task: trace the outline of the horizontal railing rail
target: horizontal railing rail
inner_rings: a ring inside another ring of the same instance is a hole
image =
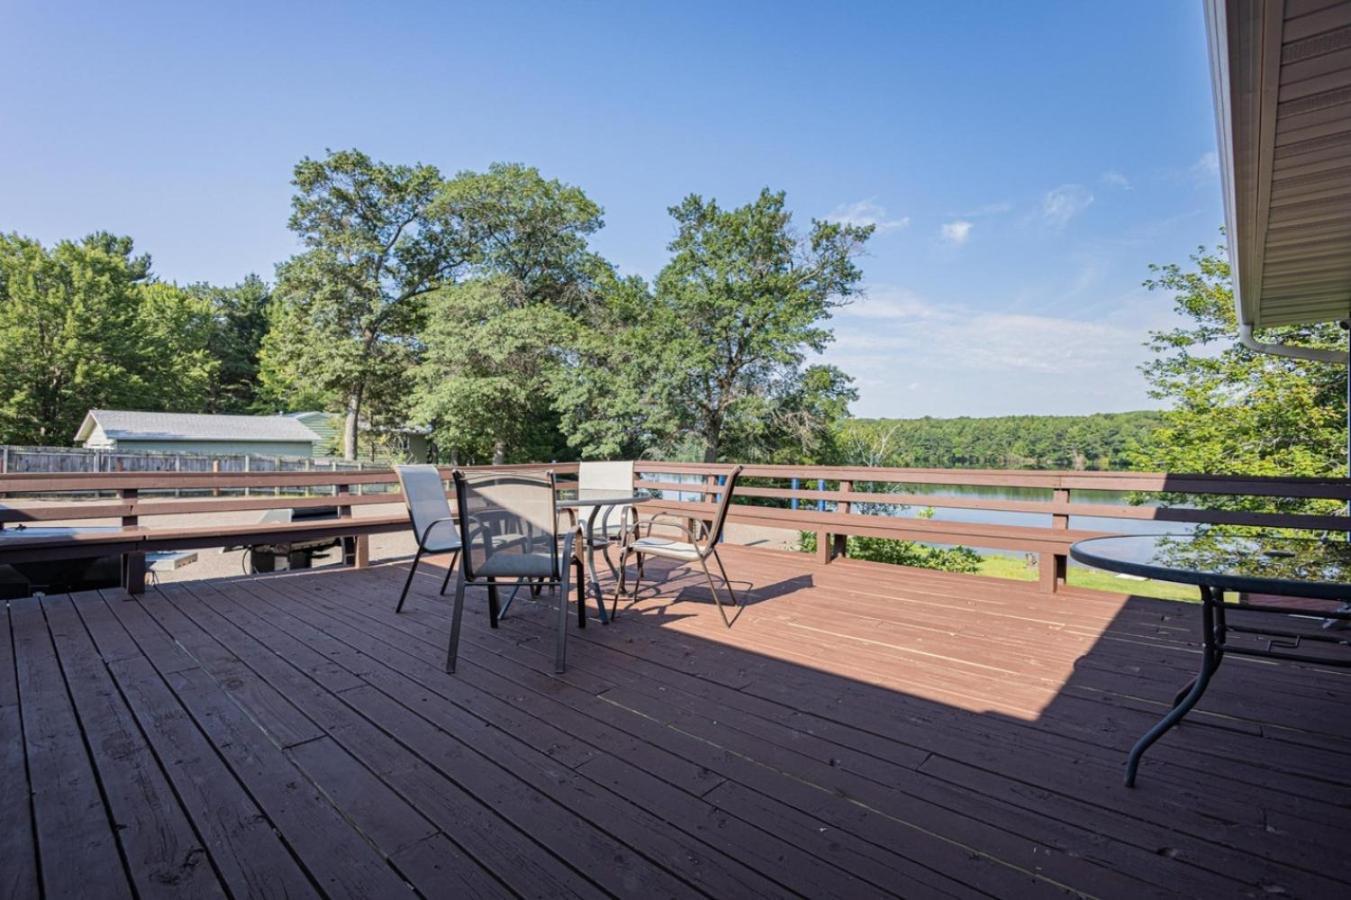
[[[879,537],[1036,554],[1043,588],[1052,591],[1065,581],[1069,545],[1078,539],[1115,532],[1099,523],[1115,520],[1337,532],[1351,531],[1351,518],[1328,511],[1279,511],[1284,501],[1294,506],[1312,500],[1351,501],[1350,479],[1225,476],[1123,472],[1069,472],[766,465],[745,465],[730,521],[816,534],[817,557],[824,563],[846,553],[848,536]],[[394,469],[197,472],[14,473],[0,475],[0,529],[16,523],[49,523],[112,519],[127,527],[144,527],[145,518],[184,515],[196,531],[210,527],[209,515],[227,512],[336,507],[340,517],[351,518],[356,507],[400,503]],[[647,508],[702,520],[712,519],[727,465],[641,460],[636,463],[635,487],[660,494]],[[1195,503],[1157,502],[1147,506],[1105,502],[1098,492],[1123,492],[1161,500],[1233,497],[1262,498],[1271,509],[1206,508]],[[923,507],[1044,517],[1044,524],[968,521],[893,515],[899,507]],[[576,486],[577,462],[465,468],[556,472],[562,491]],[[1040,497],[978,497],[957,492],[925,493],[921,488],[1033,489]],[[1089,529],[1077,527],[1082,519],[1096,520]],[[443,466],[440,471],[448,481],[453,467]]]
[[[336,506],[342,507],[400,503],[398,492],[363,493],[365,488],[398,486],[393,468],[385,469],[246,472],[205,472],[33,473],[0,475],[0,525],[13,522],[81,520],[137,515],[144,516]],[[555,471],[560,491],[575,487],[577,463],[460,467],[466,470]],[[263,490],[271,493],[239,497],[227,496],[226,492]],[[186,492],[208,495],[173,500],[165,495]],[[441,466],[441,473],[448,482],[454,467]],[[332,493],[315,494],[317,488],[328,488]],[[41,502],[32,500],[33,495],[41,495]]]
[[[361,469],[183,472],[22,473],[0,474],[0,530],[16,523],[19,527],[0,532],[0,561],[72,558],[82,554],[115,553],[122,556],[123,584],[134,594],[144,589],[145,550],[185,548],[284,541],[288,535],[335,536],[341,541],[344,563],[363,567],[368,560],[370,535],[406,527],[406,515],[401,511],[355,518],[353,507],[402,503],[393,468]],[[223,512],[316,508],[334,507],[337,518],[294,522],[223,523],[218,516]],[[551,470],[564,478],[557,483],[560,490],[575,488],[576,462],[462,468],[541,472]],[[24,529],[25,523],[79,524],[112,519],[118,524],[114,529],[79,528],[69,533],[54,534]],[[151,525],[143,520],[159,516],[185,516],[176,523]],[[439,467],[443,478],[449,481],[454,467]],[[395,488],[367,494],[366,488]]]
[[[849,535],[1037,553],[1041,584],[1048,592],[1065,583],[1069,545],[1084,538],[1114,533],[1110,530],[1070,529],[1071,517],[1202,525],[1221,525],[1317,532],[1351,531],[1351,518],[1338,514],[1207,508],[1189,505],[1136,505],[1107,503],[1091,495],[1102,492],[1168,496],[1264,498],[1271,501],[1351,501],[1351,478],[1298,478],[1119,472],[922,469],[841,466],[746,465],[729,516],[730,521],[816,533],[817,559],[824,563],[845,553]],[[692,518],[709,519],[717,507],[711,502],[720,495],[718,480],[729,469],[726,465],[642,460],[636,464],[635,487],[662,495],[649,508]],[[891,515],[883,510],[899,507],[928,507],[1049,516],[1049,525],[960,522]],[[1032,489],[1049,493],[1045,499],[990,498],[903,490],[905,485],[957,488]],[[773,505],[775,501],[792,503],[796,509]],[[1074,493],[1090,495],[1075,502]],[[698,481],[677,480],[697,475]]]

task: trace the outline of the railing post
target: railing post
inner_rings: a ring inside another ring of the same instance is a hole
[[[343,563],[354,568],[366,568],[369,563],[369,535],[362,534],[342,537]],[[352,507],[347,504],[337,506],[338,518],[349,519],[353,517]],[[334,484],[334,491],[335,495],[351,493],[351,486],[347,484]]]
[[[145,554],[141,552],[123,553],[121,560],[121,586],[131,595],[143,594],[145,590]],[[135,501],[139,493],[137,488],[120,488],[118,492],[119,499]],[[134,513],[121,517],[122,528],[131,528],[139,525],[139,516]]]
[[[1068,557],[1064,553],[1042,552],[1039,556],[1038,564],[1040,585],[1043,592],[1054,593],[1063,585],[1067,584]],[[1052,491],[1052,502],[1059,505],[1068,505],[1070,501],[1070,489],[1059,488]],[[1052,528],[1056,530],[1069,530],[1069,514],[1055,513],[1052,516]]]
[[[844,534],[835,534],[833,538],[832,556],[847,557],[848,547],[847,542],[848,536]],[[836,513],[849,514],[851,510],[851,505],[849,501],[839,501],[836,505]],[[852,481],[842,480],[838,482],[838,491],[843,492],[852,492]]]

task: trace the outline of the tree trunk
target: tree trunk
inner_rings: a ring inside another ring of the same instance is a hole
[[[720,440],[721,420],[706,421],[705,430],[705,440],[704,463],[717,463]]]
[[[492,461],[493,465],[501,465],[505,463],[505,447],[504,442],[500,440],[496,440],[494,444]]]
[[[348,401],[344,426],[343,449],[344,460],[356,460],[358,450],[358,432],[361,401],[361,390],[356,390],[349,396]]]

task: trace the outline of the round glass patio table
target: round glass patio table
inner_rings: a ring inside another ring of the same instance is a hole
[[[602,509],[607,510],[605,519],[602,523],[603,534],[609,539],[609,517],[615,509],[622,509],[646,502],[651,499],[649,495],[599,488],[595,489],[573,489],[573,497],[557,499],[556,508],[575,510],[590,508],[583,530],[585,536],[584,549],[586,566],[590,579],[590,588],[596,600],[600,619],[603,624],[608,624],[609,620],[598,580],[595,555],[595,526]],[[602,554],[606,564],[614,578],[618,581],[618,572],[607,552]]]
[[[1135,744],[1128,760],[1125,784],[1133,786],[1142,754],[1197,704],[1226,653],[1338,666],[1351,666],[1351,657],[1339,659],[1229,643],[1229,633],[1243,633],[1346,645],[1348,640],[1336,633],[1312,633],[1228,623],[1226,614],[1229,608],[1288,616],[1295,611],[1287,607],[1256,603],[1225,604],[1224,592],[1336,600],[1351,598],[1351,544],[1346,541],[1262,536],[1240,536],[1200,533],[1101,537],[1079,541],[1070,547],[1070,557],[1084,565],[1134,576],[1197,586],[1200,594],[1202,627],[1202,668],[1196,677],[1179,691],[1168,714]],[[1341,620],[1351,619],[1351,612],[1339,611],[1318,614]]]

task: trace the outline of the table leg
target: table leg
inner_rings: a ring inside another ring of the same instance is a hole
[[[601,507],[597,505],[592,507],[586,523],[585,532],[585,542],[586,568],[589,574],[592,595],[596,600],[600,621],[604,624],[609,624],[609,617],[606,610],[596,571],[596,566],[594,544],[594,527],[596,519]]]
[[[1139,739],[1130,752],[1125,779],[1125,786],[1133,788],[1141,758],[1146,750],[1184,717],[1202,697],[1223,656],[1223,642],[1224,616],[1222,591],[1213,591],[1208,587],[1202,584],[1203,650],[1201,670],[1179,697],[1175,699],[1174,706],[1158,723]]]

